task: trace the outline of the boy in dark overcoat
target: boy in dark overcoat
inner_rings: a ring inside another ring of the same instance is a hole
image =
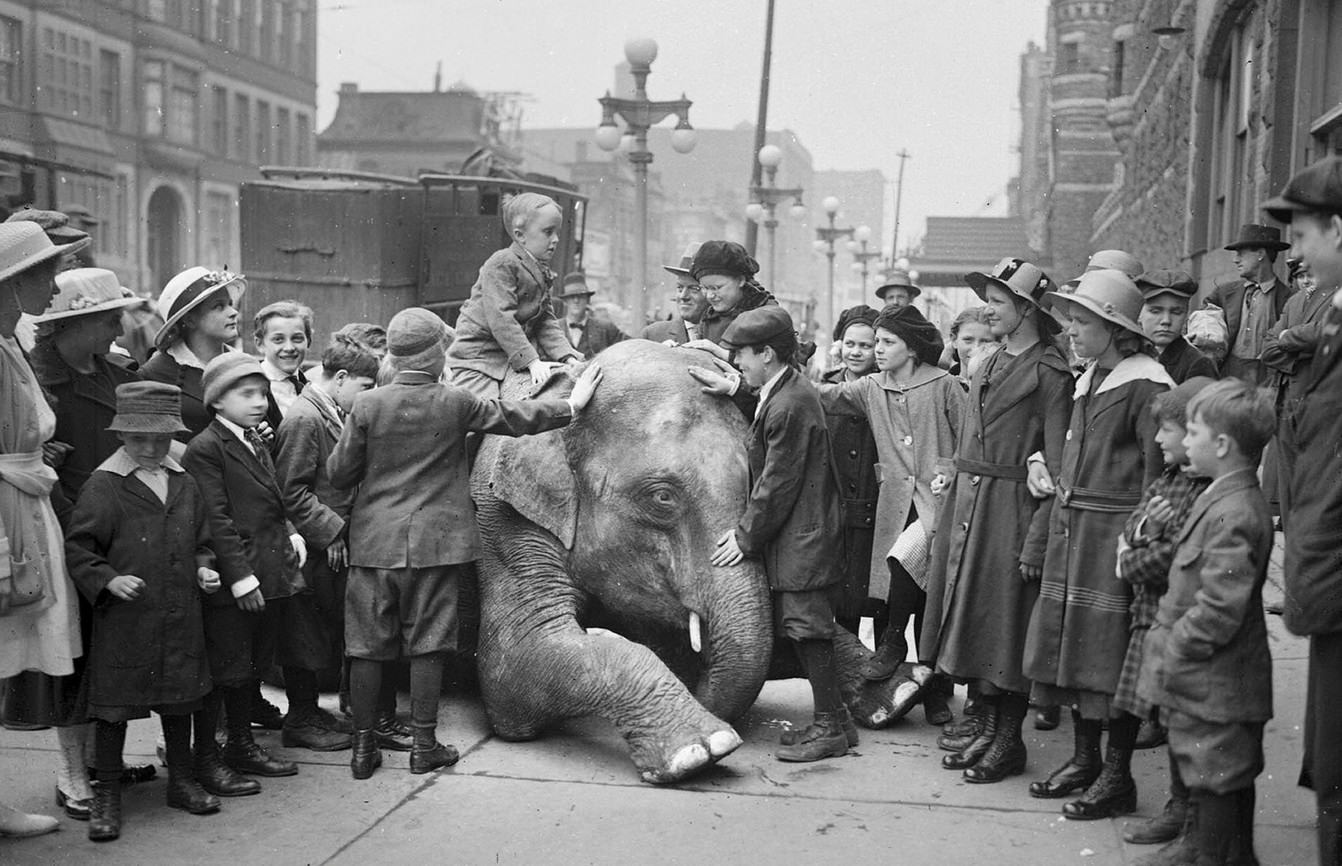
[[[445,366],[446,326],[437,315],[420,307],[400,311],[388,325],[388,360],[397,372],[391,384],[358,395],[327,467],[331,486],[340,491],[357,487],[349,520],[350,570],[346,594],[346,643],[351,662],[351,700],[355,727],[352,777],[366,780],[382,762],[374,729],[383,662],[404,656],[410,661],[412,746],[409,770],[419,775],[457,762],[457,750],[436,740],[436,727],[445,653],[457,649],[459,589],[463,571],[478,556],[479,542],[474,506],[470,496],[466,435],[470,431],[517,436],[563,427],[588,403],[600,377],[600,367],[591,364],[579,377],[569,400],[498,401],[480,399],[466,389],[440,383]]]
[[[89,716],[96,720],[95,796],[88,833],[93,841],[107,841],[120,836],[122,757],[128,719],[147,717],[151,709],[160,714],[169,772],[167,804],[199,815],[219,810],[219,799],[205,791],[194,778],[190,749],[191,718],[212,686],[207,663],[199,592],[216,592],[220,584],[209,542],[208,512],[196,483],[168,453],[174,434],[186,429],[180,417],[181,393],[176,386],[154,382],[131,382],[116,388],[117,412],[109,427],[125,444],[95,470],[84,485],[66,535],[66,557],[71,576],[93,607],[92,640],[87,678]]]
[[[221,764],[235,772],[226,781],[220,773],[220,788],[232,792],[240,780],[255,788],[234,793],[253,793],[259,789],[254,780],[238,779],[236,773],[268,776],[296,775],[298,765],[274,758],[253,740],[250,722],[255,686],[273,659],[284,668],[291,706],[308,702],[300,692],[305,686],[315,691],[313,672],[323,667],[331,650],[300,572],[307,548],[288,520],[268,448],[256,429],[268,411],[269,383],[258,360],[241,353],[224,353],[207,364],[202,380],[205,403],[216,412],[215,418],[188,445],[183,462],[200,487],[210,512],[212,540],[225,590],[214,595],[206,610],[205,625],[208,653],[216,688],[205,708],[216,717],[221,705],[226,714],[227,740]],[[215,765],[216,746],[212,729],[196,731],[197,760]],[[325,747],[332,750],[349,747],[349,735],[331,730]]]
[[[833,644],[836,627],[829,594],[838,581],[839,502],[824,410],[818,392],[794,366],[798,345],[790,314],[775,304],[743,312],[726,328],[722,340],[732,348],[746,384],[760,391],[747,449],[751,485],[746,510],[737,526],[720,537],[710,562],[717,567],[733,567],[749,556],[762,558],[772,591],[776,632],[791,640],[813,691],[815,722],[800,732],[786,732],[775,755],[782,761],[806,762],[844,755],[857,736],[839,692]]]
[[[1271,515],[1255,474],[1263,449],[1275,430],[1273,392],[1230,378],[1205,388],[1190,400],[1184,442],[1191,471],[1213,479],[1209,487],[1197,498],[1178,536],[1166,591],[1147,637],[1137,691],[1140,698],[1160,707],[1177,773],[1189,790],[1194,818],[1189,832],[1198,865],[1255,864],[1252,834],[1256,778],[1264,766],[1262,740],[1264,725],[1272,716],[1271,660],[1261,597],[1274,536]]]

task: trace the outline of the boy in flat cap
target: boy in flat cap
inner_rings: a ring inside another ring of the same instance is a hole
[[[1204,300],[1205,304],[1218,307],[1225,313],[1228,336],[1228,349],[1220,371],[1222,376],[1236,376],[1257,385],[1265,384],[1268,377],[1265,367],[1259,359],[1264,340],[1273,323],[1279,319],[1292,288],[1276,276],[1274,265],[1279,254],[1291,246],[1282,240],[1280,229],[1264,225],[1246,224],[1241,229],[1239,237],[1224,248],[1234,254],[1233,259],[1239,279],[1215,287]]]
[[[746,509],[737,526],[720,537],[710,562],[717,567],[734,567],[747,556],[762,558],[772,591],[775,629],[791,641],[813,692],[814,722],[802,731],[785,733],[775,754],[782,761],[807,762],[841,756],[857,741],[857,731],[841,699],[834,657],[835,622],[829,594],[838,581],[839,504],[824,411],[814,387],[795,367],[798,343],[790,315],[777,305],[740,312],[722,334],[722,344],[735,350],[735,360],[747,385],[760,391],[748,445],[750,488]],[[695,378],[707,383],[701,371]]]
[[[1293,421],[1298,456],[1288,482],[1289,509],[1284,519],[1292,530],[1286,534],[1284,623],[1293,633],[1310,637],[1310,654],[1303,781],[1310,781],[1317,795],[1319,863],[1342,863],[1342,551],[1336,533],[1342,506],[1342,379],[1342,313],[1335,293],[1342,282],[1342,155],[1325,157],[1292,177],[1281,194],[1263,205],[1271,218],[1289,223],[1293,249],[1319,281],[1320,290],[1333,296],[1332,307],[1324,323],[1322,339],[1304,379]]]
[[[1157,349],[1159,360],[1176,384],[1198,376],[1216,379],[1216,364],[1184,338],[1184,329],[1188,319],[1190,301],[1197,290],[1197,285],[1189,274],[1178,270],[1160,269],[1141,274],[1134,279],[1143,296],[1143,305],[1139,320],[1144,332]]]

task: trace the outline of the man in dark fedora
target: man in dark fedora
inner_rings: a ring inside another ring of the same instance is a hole
[[[876,294],[886,306],[902,307],[911,305],[912,301],[921,294],[921,288],[913,283],[909,272],[901,268],[894,268],[888,272],[885,280],[876,290]]]
[[[683,344],[701,338],[700,323],[710,307],[702,289],[690,273],[690,267],[701,244],[693,242],[688,245],[677,265],[663,265],[664,269],[674,276],[676,286],[674,300],[678,313],[669,320],[655,321],[644,328],[640,336],[644,339],[665,343]]]
[[[587,286],[584,273],[580,271],[568,274],[563,281],[563,289],[560,297],[565,306],[565,323],[570,342],[585,359],[589,359],[610,346],[628,338],[616,325],[593,316],[590,309],[590,301],[594,292]]]
[[[1291,291],[1290,286],[1276,276],[1274,267],[1277,256],[1291,245],[1283,241],[1279,228],[1248,223],[1242,227],[1238,238],[1224,248],[1233,252],[1239,279],[1214,287],[1204,301],[1223,310],[1228,331],[1228,349],[1220,370],[1221,376],[1237,376],[1257,385],[1267,384],[1269,377],[1267,368],[1259,359],[1268,331],[1281,315]]]

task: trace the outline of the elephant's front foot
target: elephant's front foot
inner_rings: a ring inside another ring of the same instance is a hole
[[[862,726],[875,729],[886,727],[906,715],[919,701],[934,672],[926,665],[903,662],[889,679],[877,682],[868,682],[861,688],[855,704],[849,707],[855,719]]]
[[[667,784],[681,781],[710,766],[736,750],[742,743],[741,737],[731,726],[721,723],[721,728],[707,732],[688,730],[665,735],[653,733],[625,735],[631,746],[631,756],[643,781],[654,784]]]

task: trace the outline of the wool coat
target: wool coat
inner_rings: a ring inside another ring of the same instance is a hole
[[[818,385],[826,411],[841,410],[860,413],[869,421],[879,458],[877,469],[879,490],[875,519],[873,548],[869,569],[869,595],[883,600],[889,595],[890,575],[886,559],[891,547],[909,522],[910,509],[914,509],[930,534],[935,531],[940,498],[930,491],[934,476],[952,477],[954,456],[967,396],[958,380],[941,368],[920,363],[907,381],[895,381],[888,373],[876,372],[849,383]]]
[[[90,715],[114,721],[147,714],[147,707],[197,701],[211,690],[211,680],[206,655],[201,597],[196,580],[196,569],[213,564],[208,510],[195,481],[179,468],[168,471],[168,492],[166,504],[134,475],[115,468],[116,454],[89,478],[76,504],[66,539],[66,557],[73,580],[93,607],[93,642],[87,670]],[[129,573],[145,581],[141,595],[133,601],[122,601],[105,590],[110,580]],[[141,708],[128,715],[126,708]]]
[[[496,252],[482,265],[470,296],[462,306],[457,320],[455,337],[448,351],[450,367],[476,370],[496,381],[502,381],[509,369],[522,372],[535,360],[560,361],[581,356],[567,338],[563,322],[554,315],[550,301],[553,273],[538,262],[516,242]]]
[[[836,567],[839,523],[839,501],[824,410],[812,384],[789,366],[766,395],[748,432],[747,448],[750,488],[746,510],[735,530],[738,545],[745,555],[762,558],[771,589],[777,592],[817,590],[833,585],[840,577]]]
[[[1184,337],[1178,336],[1160,353],[1158,359],[1176,384],[1180,384],[1188,379],[1200,376],[1217,379],[1217,368],[1214,361],[1195,347],[1188,343]]]
[[[440,384],[436,378],[420,371],[399,371],[391,384],[357,395],[341,436],[327,463],[330,484],[337,490],[357,489],[352,503],[348,538],[351,566],[386,569],[423,568],[471,562],[479,556],[479,535],[470,490],[466,435],[469,431],[516,436],[542,432],[567,425],[573,416],[567,399],[511,401],[483,400],[459,387]]]
[[[1228,339],[1227,344],[1227,358],[1233,357],[1233,348],[1241,330],[1244,300],[1246,288],[1244,280],[1236,279],[1217,285],[1208,293],[1204,300],[1204,306],[1209,303],[1219,307],[1223,310],[1226,319]],[[1270,321],[1276,321],[1282,315],[1285,305],[1293,292],[1291,286],[1273,275],[1269,296],[1272,309],[1268,317]]]
[[[613,345],[629,338],[615,324],[599,320],[589,314],[581,329],[581,336],[576,342],[572,341],[573,330],[565,319],[560,320],[576,350],[585,359],[591,358]]]
[[[835,609],[836,618],[854,631],[868,595],[878,492],[876,444],[866,415],[852,407],[834,406],[825,412],[837,476],[841,513],[840,563],[841,591]],[[830,384],[839,384],[845,381],[846,368],[839,368],[825,375],[823,381]]]
[[[1078,380],[1050,517],[1042,581],[1026,637],[1023,673],[1037,684],[1113,696],[1128,644],[1131,588],[1116,577],[1117,541],[1129,513],[1139,503],[1143,490],[1161,473],[1164,462],[1154,436],[1158,427],[1149,408],[1152,398],[1172,386],[1172,380],[1157,361],[1141,353],[1124,358],[1092,390],[1097,368],[1091,367]]]
[[[42,386],[54,400],[56,419],[55,439],[72,446],[57,471],[62,491],[71,504],[75,502],[85,481],[104,460],[122,446],[116,432],[107,430],[116,414],[116,386],[141,379],[130,360],[116,355],[94,355],[95,371],[91,374],[77,372],[66,363],[52,344],[44,340],[39,342],[32,355],[32,365]]]
[[[1147,635],[1137,694],[1153,704],[1216,723],[1264,722],[1272,718],[1272,673],[1262,596],[1274,535],[1269,508],[1252,469],[1244,469],[1216,479],[1197,499],[1181,531],[1169,574],[1169,586],[1158,607],[1155,621]]]
[[[265,600],[293,596],[305,588],[290,537],[295,530],[287,518],[282,495],[267,453],[260,457],[218,420],[214,420],[188,444],[182,463],[198,484],[209,511],[213,546],[224,588],[210,597],[210,603],[223,606],[235,603],[229,587],[254,574]]]
[[[192,438],[208,426],[213,417],[213,410],[203,403],[202,368],[181,364],[166,351],[158,351],[139,368],[143,379],[175,385],[181,389],[181,418],[188,430],[177,434],[175,438],[184,443],[189,443]]]
[[[315,394],[316,386],[310,386],[301,392],[277,430],[275,466],[287,514],[313,553],[329,547],[344,531],[353,499],[353,490],[338,490],[331,485],[326,464],[340,437],[343,427],[334,403]]]
[[[1342,310],[1332,308],[1325,319],[1322,340],[1309,369],[1294,414],[1294,441],[1299,453],[1291,471],[1290,510],[1287,518],[1291,531],[1285,534],[1284,603],[1283,617],[1287,628],[1297,635],[1327,635],[1342,631],[1342,544],[1338,544],[1338,527],[1342,525],[1342,362]]]
[[[1065,356],[1057,347],[1038,343],[1013,358],[1001,347],[980,365],[971,381],[964,421],[957,439],[956,470],[942,506],[940,524],[933,543],[920,657],[936,660],[938,669],[955,677],[980,679],[1006,691],[1027,692],[1030,684],[1020,669],[1026,631],[1038,594],[1038,581],[1024,582],[1019,565],[1043,566],[1050,507],[1030,494],[1026,482],[1027,458],[1042,451],[1051,476],[1059,474],[1072,404],[1073,379]]]

